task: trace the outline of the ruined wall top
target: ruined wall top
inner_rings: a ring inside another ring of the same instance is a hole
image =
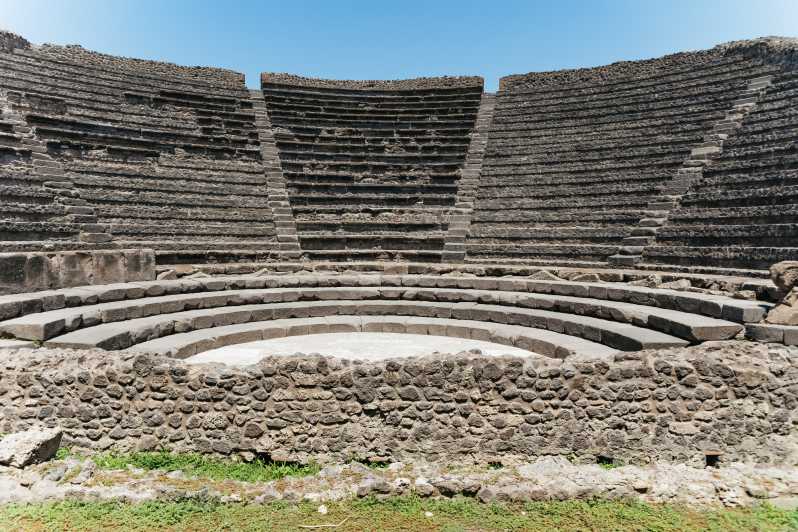
[[[0,30],[0,52],[11,52],[15,49],[28,49],[31,47],[31,43],[24,38],[14,33]]]
[[[773,36],[754,39],[734,41],[716,46],[727,55],[740,55],[751,58],[760,58],[772,63],[780,63],[792,68],[798,67],[798,38],[794,38]]]
[[[626,79],[631,79],[654,76],[666,70],[699,65],[728,56],[737,55],[749,58],[758,58],[774,63],[798,65],[798,39],[782,37],[766,37],[757,39],[736,41],[720,44],[708,50],[691,51],[675,53],[656,58],[632,61],[622,61],[596,67],[537,72],[504,76],[500,81],[500,90],[527,90],[531,91],[557,89],[563,86],[585,84],[596,85],[621,82]]]
[[[103,69],[154,76],[164,76],[180,78],[191,81],[228,87],[243,88],[245,78],[243,74],[235,71],[213,67],[193,66],[183,66],[168,62],[131,58],[111,55],[88,50],[78,45],[63,45],[45,44],[35,47],[37,53],[45,55],[57,60],[62,60]]]
[[[272,84],[296,86],[325,89],[366,90],[388,91],[438,89],[471,88],[482,88],[484,84],[483,78],[478,76],[458,76],[424,77],[401,80],[338,80],[311,78],[285,73],[263,72],[261,76],[261,85]]]
[[[626,79],[632,79],[653,76],[665,70],[692,65],[698,65],[722,57],[722,53],[716,49],[703,51],[689,52],[682,52],[651,59],[631,61],[622,61],[597,67],[526,73],[506,76],[500,79],[500,91],[513,89],[530,91],[558,89],[573,85],[597,85],[620,82]]]

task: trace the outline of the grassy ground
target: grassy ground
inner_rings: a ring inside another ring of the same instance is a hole
[[[186,476],[214,480],[235,480],[247,482],[266,482],[290,476],[298,476],[313,475],[321,469],[315,465],[303,465],[265,461],[260,459],[249,462],[224,460],[196,453],[172,453],[164,450],[156,452],[140,452],[119,454],[115,453],[100,453],[91,457],[100,469],[110,470],[125,469],[130,466],[145,470],[182,471]],[[68,451],[59,451],[57,458],[65,458],[70,455]]]
[[[339,525],[315,529],[342,531],[475,531],[479,530],[572,531],[612,530],[617,531],[769,531],[798,530],[798,513],[779,510],[766,506],[750,509],[719,510],[703,511],[678,507],[648,505],[639,503],[602,501],[533,503],[509,506],[480,504],[470,499],[426,500],[410,497],[401,497],[380,501],[368,499],[328,504],[329,513],[320,515],[315,504],[305,503],[298,505],[273,504],[265,505],[222,504],[206,501],[151,502],[142,504],[65,502],[25,506],[17,505],[0,507],[0,530],[16,531],[73,530],[133,530],[207,531],[226,530],[256,531],[269,530],[307,530],[309,525]]]

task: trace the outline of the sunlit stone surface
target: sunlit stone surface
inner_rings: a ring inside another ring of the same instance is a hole
[[[482,341],[439,336],[389,333],[331,333],[289,337],[229,346],[201,353],[187,359],[189,363],[220,362],[232,365],[245,365],[254,364],[264,357],[271,355],[285,356],[297,353],[322,353],[329,356],[361,360],[379,360],[396,357],[421,356],[437,352],[444,353],[455,353],[478,348],[484,354],[490,355],[541,356],[535,353],[518,348]]]

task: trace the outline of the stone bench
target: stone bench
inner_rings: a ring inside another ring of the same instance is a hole
[[[656,348],[685,346],[688,342],[665,334],[631,325],[593,318],[533,309],[523,309],[473,303],[453,303],[422,301],[337,300],[326,301],[301,301],[192,310],[97,325],[58,336],[44,343],[49,347],[123,349],[141,342],[180,332],[258,321],[277,319],[319,317],[337,315],[434,317],[458,320],[470,320],[543,329],[585,339],[625,351]]]
[[[515,79],[506,84],[508,96],[512,96],[527,102],[536,102],[559,101],[564,98],[579,97],[601,98],[602,94],[614,95],[619,93],[634,92],[650,95],[653,89],[663,87],[679,88],[691,83],[704,83],[708,80],[729,78],[736,79],[742,74],[748,72],[747,76],[754,78],[760,75],[760,71],[769,72],[775,70],[775,66],[763,65],[754,59],[746,59],[739,56],[729,56],[698,64],[686,63],[659,69],[656,74],[641,75],[633,70],[629,76],[614,75],[610,78],[604,75],[591,76],[592,79],[578,79],[568,83],[547,83],[545,79],[540,86],[529,85],[525,83],[539,76],[535,73],[510,77]],[[599,73],[605,69],[596,69]]]
[[[186,308],[211,307],[210,315],[219,316],[220,308],[252,301],[281,301],[305,298],[335,299],[355,295],[365,299],[387,296],[402,297],[402,289],[307,289],[303,291],[292,289],[277,289],[265,290],[251,289],[143,298],[139,300],[113,302],[35,314],[3,323],[0,330],[25,339],[46,339],[80,327],[90,327],[84,330],[67,334],[55,340],[60,345],[92,345],[74,338],[95,338],[105,330],[110,331],[111,336],[101,336],[96,345],[100,346],[119,345],[112,339],[143,324],[149,330],[169,330],[169,324],[186,317],[162,314],[179,312]],[[478,305],[472,312],[498,313],[499,319],[514,319],[502,317],[503,313],[521,313],[524,319],[544,320],[543,328],[573,327],[579,334],[595,335],[597,331],[605,331],[603,339],[615,346],[623,346],[633,349],[656,346],[658,341],[666,344],[675,341],[673,337],[632,326],[622,326],[599,319],[533,309],[511,309],[488,305]],[[738,331],[734,324],[704,321],[705,330],[687,323],[687,317],[674,312],[668,313],[647,312],[633,306],[609,305],[598,311],[617,318],[624,316],[627,321],[649,321],[659,328],[673,329],[687,335],[707,338],[726,337]],[[522,304],[551,308],[558,305],[560,310],[574,308],[581,304],[581,312],[585,314],[588,302],[578,300],[535,298],[524,299]],[[462,298],[476,300],[480,294],[449,291],[445,295],[454,299]],[[515,301],[507,294],[491,295],[490,300],[511,304]],[[245,310],[233,306],[220,311],[238,315]],[[434,299],[436,290],[417,291]],[[380,304],[394,308],[398,303],[381,301]],[[298,304],[300,312],[311,304]],[[416,307],[408,307],[402,302],[401,309],[412,308],[421,313]],[[414,303],[413,305],[429,306],[430,302]],[[157,319],[136,317],[158,315]],[[669,345],[681,345],[685,343],[677,341]]]
[[[733,338],[743,328],[739,324],[687,313],[632,304],[575,297],[532,294],[525,295],[514,292],[423,288],[411,289],[378,287],[374,288],[354,288],[300,288],[233,290],[216,292],[165,296],[79,307],[32,315],[0,324],[0,330],[24,339],[45,340],[65,331],[88,327],[82,332],[56,338],[56,342],[76,342],[75,338],[99,338],[97,346],[106,348],[118,344],[116,338],[143,327],[147,332],[138,335],[152,335],[154,331],[172,331],[176,322],[185,328],[201,328],[192,320],[199,319],[205,327],[222,325],[230,317],[248,322],[247,312],[268,312],[270,308],[240,305],[252,302],[276,302],[356,300],[379,300],[380,305],[390,305],[389,299],[404,309],[405,302],[440,303],[487,303],[490,307],[506,306],[506,312],[522,309],[553,311],[567,316],[562,318],[567,322],[569,315],[592,317],[659,331],[695,342]],[[99,336],[100,323],[111,324],[104,328],[112,335]],[[486,312],[483,304],[476,311]],[[294,312],[305,311],[290,306]],[[546,317],[554,319],[554,315],[547,313]]]
[[[747,324],[745,328],[746,338],[756,341],[768,343],[781,343],[787,345],[798,345],[798,326],[793,326],[779,325],[760,323],[762,324]]]
[[[168,281],[156,281],[90,286],[24,294],[0,296],[0,319],[10,319],[51,310],[108,302],[203,292],[216,292],[226,290],[309,287],[387,287],[459,289],[559,295],[629,303],[702,315],[739,323],[758,323],[773,305],[765,302],[741,300],[707,294],[641,287],[620,283],[533,280],[523,277],[472,277],[421,275],[388,275],[370,274],[354,275],[304,274],[302,275],[226,276]]]
[[[378,332],[419,334],[473,339],[521,348],[547,357],[558,358],[612,358],[617,350],[586,340],[554,332],[513,325],[499,325],[467,320],[455,320],[442,318],[422,317],[340,316],[310,318],[282,319],[225,326],[177,334],[140,343],[128,348],[127,352],[155,353],[178,358],[185,358],[211,349],[248,342],[301,335],[349,332]]]
[[[159,74],[152,71],[153,63],[149,63],[146,72],[131,70],[127,64],[123,65],[117,70],[81,62],[73,58],[58,58],[53,56],[52,49],[45,53],[35,50],[18,50],[12,55],[4,55],[2,60],[10,65],[15,65],[19,68],[29,67],[31,72],[46,72],[56,76],[60,74],[64,79],[81,80],[92,78],[103,81],[110,87],[121,89],[128,89],[132,86],[150,87],[154,90],[163,90],[168,87],[179,90],[193,90],[205,95],[209,92],[216,95],[227,94],[235,95],[243,91],[243,80],[239,80],[232,86],[227,82],[220,84],[203,80],[175,75],[172,71],[168,74]]]
[[[429,231],[419,235],[388,233],[390,232],[374,232],[370,234],[354,233],[346,233],[338,230],[338,224],[329,223],[326,231],[301,231],[302,251],[330,250],[334,249],[389,250],[397,251],[404,250],[415,251],[440,250],[444,236],[441,232]]]

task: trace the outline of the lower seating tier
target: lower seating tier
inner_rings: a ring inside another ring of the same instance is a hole
[[[325,317],[282,319],[223,326],[172,335],[140,343],[128,348],[127,352],[153,353],[178,358],[185,358],[209,350],[240,343],[311,334],[373,332],[401,333],[465,338],[512,346],[551,358],[609,358],[616,354],[617,350],[591,341],[542,329],[510,325],[491,324],[473,320],[418,317],[352,316],[339,315]]]
[[[733,338],[744,329],[741,324],[759,322],[771,304],[711,295],[600,282],[538,281],[519,277],[487,278],[406,275],[266,275],[218,277],[91,286],[0,297],[0,332],[18,339],[43,341],[52,346],[124,349],[143,343],[161,340],[169,345],[168,337],[212,328],[255,323],[254,330],[265,330],[261,321],[356,316],[396,316],[464,320],[545,330],[600,344],[608,348],[630,351]]]

